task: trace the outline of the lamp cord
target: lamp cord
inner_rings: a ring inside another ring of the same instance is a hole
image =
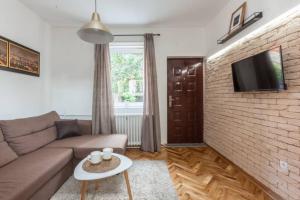
[[[97,0],[95,0],[95,12],[97,12]]]

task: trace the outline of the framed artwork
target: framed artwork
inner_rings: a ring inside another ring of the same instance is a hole
[[[8,41],[4,40],[0,38],[0,66],[7,67],[8,67]]]
[[[34,50],[29,48],[10,40],[3,37],[0,37],[0,69],[31,75],[35,76],[39,76],[40,74],[40,53]],[[6,46],[6,51],[4,51],[4,50]]]
[[[244,24],[245,15],[246,7],[246,2],[244,2],[238,9],[233,12],[231,18],[230,22],[230,26],[229,33],[231,33],[238,29],[240,27]]]

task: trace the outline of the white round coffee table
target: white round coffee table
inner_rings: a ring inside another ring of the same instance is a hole
[[[74,176],[77,180],[81,181],[81,200],[84,200],[87,188],[89,182],[95,182],[96,184],[96,191],[98,187],[98,183],[97,180],[98,180],[110,177],[118,174],[123,173],[125,178],[129,199],[132,200],[132,196],[128,175],[127,169],[129,169],[132,165],[133,164],[132,160],[125,156],[118,154],[114,153],[111,155],[118,157],[120,160],[120,165],[116,168],[112,170],[102,173],[91,173],[84,170],[82,166],[84,163],[88,158],[87,157],[80,162],[76,167],[74,172]]]

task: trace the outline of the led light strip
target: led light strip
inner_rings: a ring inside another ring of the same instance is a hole
[[[207,61],[211,60],[218,57],[231,49],[235,46],[244,42],[252,37],[254,37],[257,35],[258,35],[264,31],[270,29],[279,25],[284,22],[289,20],[300,14],[300,3],[299,5],[289,10],[276,18],[265,24],[236,41],[226,47],[215,53],[207,58]]]

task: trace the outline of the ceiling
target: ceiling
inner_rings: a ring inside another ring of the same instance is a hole
[[[213,17],[214,17],[229,0],[98,0],[98,10],[104,23],[113,26],[152,26],[165,27],[188,26],[203,26]],[[54,26],[75,26],[80,25],[90,19],[91,13],[94,9],[94,0],[19,0],[32,10]]]

